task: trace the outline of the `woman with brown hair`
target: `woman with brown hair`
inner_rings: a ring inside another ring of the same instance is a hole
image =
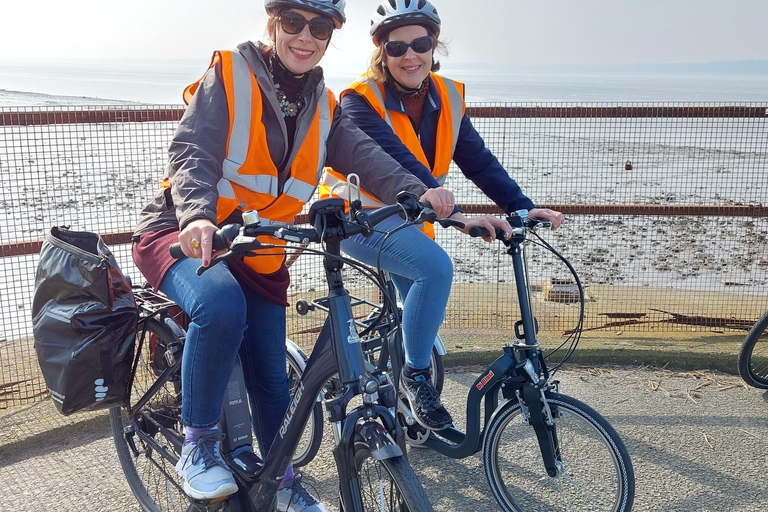
[[[149,283],[172,299],[191,317],[182,360],[182,420],[187,435],[176,470],[184,477],[184,490],[195,499],[212,499],[230,494],[238,488],[220,453],[221,430],[217,429],[225,390],[238,353],[243,367],[252,413],[254,433],[262,453],[267,453],[289,403],[285,356],[285,323],[289,277],[282,254],[269,249],[268,255],[222,262],[198,277],[196,267],[209,265],[214,254],[211,237],[221,224],[242,223],[243,210],[257,210],[263,223],[290,223],[312,196],[326,162],[344,173],[357,172],[380,201],[393,204],[398,191],[413,191],[446,215],[454,198],[450,192],[429,188],[393,160],[339,111],[332,93],[326,89],[319,64],[333,34],[345,21],[345,0],[265,0],[271,44],[245,42],[232,51],[217,51],[205,76],[184,91],[187,108],[170,147],[168,175],[152,201],[144,208],[134,237],[133,258]],[[278,511],[326,511],[325,507],[304,489],[289,466],[277,497]],[[188,259],[177,261],[170,258],[168,247],[178,241]]]

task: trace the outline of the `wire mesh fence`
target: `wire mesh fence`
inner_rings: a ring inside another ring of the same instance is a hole
[[[562,229],[541,235],[572,261],[588,290],[586,329],[621,327],[628,330],[743,329],[768,308],[768,112],[766,104],[672,103],[667,104],[475,104],[467,106],[474,125],[514,179],[537,204],[563,210],[570,220]],[[166,165],[166,151],[183,109],[167,106],[92,106],[76,108],[0,108],[0,203],[5,213],[0,222],[0,307],[3,331],[0,335],[0,409],[45,396],[31,340],[31,301],[39,243],[50,226],[59,225],[101,233],[115,252],[124,271],[138,283],[142,279],[130,261],[130,235],[139,213],[160,182]],[[454,260],[455,282],[443,329],[444,337],[460,340],[479,332],[510,330],[517,318],[511,267],[500,245],[470,239],[453,230],[438,230],[437,238]],[[540,329],[564,332],[574,326],[578,307],[569,298],[573,286],[565,266],[539,246],[529,246],[529,267]],[[324,285],[319,258],[301,255],[291,267],[290,302],[323,296]],[[447,184],[468,213],[498,211],[459,169],[453,167]],[[300,316],[290,309],[288,333],[308,350],[323,319],[317,314]],[[372,299],[372,288],[350,270],[348,286],[355,294]]]

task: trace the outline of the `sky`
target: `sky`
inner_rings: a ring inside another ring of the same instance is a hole
[[[768,0],[434,0],[444,25],[441,36],[449,45],[450,55],[441,59],[448,64],[482,63],[511,65],[685,63],[768,59]],[[181,1],[155,0],[37,0],[4,2],[0,15],[0,60],[123,59],[194,59],[207,63],[213,49],[230,49],[242,41],[264,39],[266,16],[262,0],[189,0]],[[326,70],[363,70],[373,47],[368,34],[369,19],[379,0],[347,0],[347,25],[336,33],[322,64]]]

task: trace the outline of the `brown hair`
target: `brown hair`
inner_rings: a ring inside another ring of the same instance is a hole
[[[386,54],[384,50],[384,45],[389,39],[390,32],[388,32],[379,36],[379,45],[374,51],[371,57],[369,65],[369,74],[376,83],[384,83],[389,75],[386,69]],[[436,43],[433,49],[431,72],[437,72],[440,68],[440,63],[435,60],[435,53],[439,53],[443,55],[447,55],[448,51],[447,45],[442,41],[436,38]],[[435,34],[433,30],[425,26],[428,34],[434,38]]]

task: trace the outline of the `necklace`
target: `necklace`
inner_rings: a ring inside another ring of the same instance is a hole
[[[275,81],[274,84],[276,94],[283,117],[293,117],[297,116],[299,112],[304,105],[301,95],[309,73],[304,73],[301,79],[301,85],[298,90],[296,97],[293,102],[288,101],[286,93],[281,89],[280,84]],[[268,60],[269,71],[272,75],[274,80],[278,78],[275,72],[275,66],[278,70],[278,74],[285,78],[296,80],[300,78],[291,73],[283,66],[278,57],[274,47]],[[274,65],[277,60],[277,66]]]
[[[294,102],[289,102],[284,91],[280,89],[280,85],[276,82],[274,85],[278,101],[283,117],[295,117],[304,105],[303,101],[300,97],[301,92],[296,96],[298,96]]]

